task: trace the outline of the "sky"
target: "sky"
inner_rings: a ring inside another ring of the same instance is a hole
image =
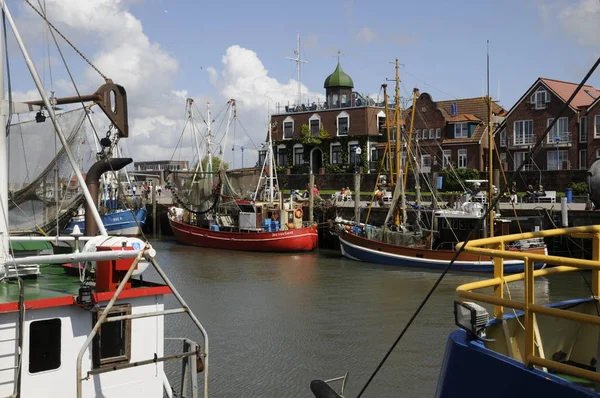
[[[324,97],[323,81],[336,67],[338,56],[344,71],[352,77],[358,93],[380,97],[382,84],[394,77],[394,59],[400,62],[401,96],[409,98],[414,87],[431,94],[434,100],[475,97],[485,94],[487,40],[489,40],[491,95],[508,110],[539,76],[579,83],[600,54],[600,0],[507,0],[503,1],[435,0],[424,2],[334,0],[293,2],[266,0],[249,1],[157,0],[29,0],[35,6],[45,5],[49,19],[101,72],[127,89],[130,121],[130,137],[126,139],[127,153],[137,161],[179,159],[176,150],[184,129],[186,98],[193,98],[200,112],[205,112],[207,101],[216,114],[232,98],[236,99],[239,127],[230,132],[224,155],[231,167],[242,167],[241,146],[245,146],[244,166],[253,165],[257,158],[257,149],[266,138],[267,114],[275,112],[277,104],[295,103],[297,96],[297,64],[286,57],[295,57],[296,36],[301,35],[300,57],[308,63],[302,65],[302,97],[308,103]],[[47,90],[55,91],[56,96],[73,95],[75,91],[43,20],[22,0],[8,0],[7,3]],[[59,43],[78,89],[81,93],[93,93],[103,82],[102,78],[59,38]],[[40,98],[22,62],[15,56],[17,49],[12,32],[8,39],[13,97],[20,100]],[[588,82],[600,89],[600,72],[596,72]],[[184,145],[190,151],[193,143],[184,139]]]

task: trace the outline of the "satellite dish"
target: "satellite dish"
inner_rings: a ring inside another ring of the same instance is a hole
[[[276,122],[278,121],[274,121],[271,123],[272,127],[276,127],[278,123]]]

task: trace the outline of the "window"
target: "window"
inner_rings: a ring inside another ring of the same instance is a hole
[[[542,88],[539,88],[530,98],[530,102],[535,105],[535,109],[542,109],[546,108],[546,104],[551,101],[550,100],[550,96],[546,90]]]
[[[559,170],[568,169],[568,152],[564,150],[558,151],[552,150],[547,152],[547,170]]]
[[[588,168],[587,165],[587,150],[580,150],[579,153],[579,169],[581,169],[585,170]]]
[[[596,159],[599,159],[600,157],[600,149],[596,149]]]
[[[458,123],[454,125],[455,129],[455,134],[454,138],[468,138],[468,124],[466,123]]]
[[[419,140],[421,139],[421,131],[422,130],[418,129],[416,131],[416,139]]]
[[[554,125],[547,137],[547,143],[552,144],[569,143],[570,139],[568,131],[568,117],[560,117]],[[554,118],[548,118],[548,127],[554,120]]]
[[[429,129],[429,139],[435,139],[435,130],[433,129]]]
[[[500,147],[506,147],[507,145],[507,138],[506,129],[502,129],[502,131],[500,131],[499,142],[500,140]]]
[[[294,165],[300,165],[304,164],[304,148],[301,146],[296,146],[298,147],[294,147]]]
[[[581,118],[580,116],[579,131],[579,142],[582,143],[586,143],[588,142],[587,121],[587,116],[582,116]]]
[[[421,172],[427,173],[431,171],[431,156],[427,154],[425,154],[421,156]]]
[[[447,168],[450,166],[451,160],[451,150],[443,150],[442,153],[442,168]]]
[[[507,170],[507,163],[506,158],[507,160],[507,154],[504,152],[500,154],[500,161],[502,169],[503,170]]]
[[[342,164],[342,159],[341,144],[332,144],[331,146],[331,150],[330,163],[333,164]]]
[[[406,162],[407,156],[406,152],[403,151],[401,155],[401,165],[402,167],[406,167]]]
[[[594,130],[594,138],[600,138],[600,115],[596,115],[595,117]]]
[[[38,373],[44,371],[56,369],[61,366],[61,320],[57,318],[31,322],[29,328],[29,373]]]
[[[514,155],[514,170],[517,170],[526,159],[528,154],[528,152],[515,152]],[[530,159],[530,163],[526,164],[525,165],[522,170],[525,171],[533,171],[534,167],[531,160]]]
[[[465,149],[459,149],[458,152],[458,168],[467,168],[467,150]]]
[[[260,151],[259,152],[259,156],[258,163],[259,167],[262,167],[265,162],[266,158],[266,150],[262,150]]]
[[[514,145],[530,145],[534,144],[533,127],[533,120],[527,120],[525,121],[514,121]]]
[[[379,134],[383,134],[384,132],[385,127],[384,126],[386,122],[385,114],[384,112],[380,112],[377,117],[377,125]]]
[[[104,323],[100,328],[97,335],[94,337],[92,353],[94,367],[99,367],[129,362],[131,355],[131,320],[122,320],[120,321]],[[131,315],[131,305],[120,305],[111,308],[107,318],[118,316]],[[100,308],[97,312],[93,313],[93,323],[95,324],[97,320],[105,310]]]
[[[287,149],[285,145],[280,145],[277,150],[277,154],[278,166],[283,166],[281,167],[287,166]]]
[[[318,137],[320,133],[320,127],[321,122],[320,117],[318,114],[313,114],[309,119],[309,124],[311,136],[316,137]]]
[[[282,138],[287,139],[291,139],[293,136],[293,129],[294,123],[292,122],[284,122],[283,127],[284,137]]]
[[[350,126],[349,123],[349,116],[346,112],[342,112],[338,115],[337,120],[337,125],[338,129],[337,134],[339,136],[347,136],[349,131]]]
[[[314,120],[310,120],[310,128],[311,136],[316,137],[314,136],[319,136],[320,128],[320,121],[317,119],[312,119]]]
[[[440,139],[441,137],[441,128],[436,128],[436,139]]]

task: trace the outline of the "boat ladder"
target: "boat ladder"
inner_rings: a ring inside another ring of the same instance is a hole
[[[14,371],[15,375],[12,379],[14,384],[12,397],[18,397],[20,393],[21,370],[22,358],[24,323],[25,308],[24,299],[24,285],[23,280],[18,276],[16,280],[19,285],[19,295],[18,310],[14,311],[18,313],[18,318],[14,324],[14,330],[12,326],[1,329],[2,339],[0,339],[0,345],[5,344],[11,344],[14,348],[15,355],[11,366],[4,366],[11,360],[10,356],[1,358],[0,360],[2,364],[0,368],[0,372]],[[7,276],[0,278],[0,282],[6,279],[16,279],[12,276]],[[10,349],[5,351],[10,353]]]
[[[148,244],[137,256],[117,288],[113,296],[102,312],[79,352],[76,365],[77,379],[77,398],[82,398],[83,381],[88,380],[91,376],[109,372],[179,359],[183,359],[182,385],[179,397],[187,398],[188,376],[185,374],[189,371],[192,389],[190,398],[198,398],[197,377],[197,370],[204,370],[203,397],[208,398],[208,364],[209,345],[207,332],[152,255],[153,250]],[[150,359],[90,370],[85,377],[82,377],[82,361],[85,353],[104,323],[159,316],[176,314],[186,312],[192,321],[203,336],[204,352],[200,354],[200,348],[197,343],[187,339],[183,339],[183,353],[159,357],[155,356]],[[146,258],[169,288],[181,306],[180,308],[136,314],[132,314],[108,317],[110,312],[122,291],[130,279],[139,262],[142,258]],[[164,385],[166,394],[171,397],[172,393],[165,376]],[[198,364],[196,359],[201,357],[202,361]],[[200,364],[201,369],[197,369]]]

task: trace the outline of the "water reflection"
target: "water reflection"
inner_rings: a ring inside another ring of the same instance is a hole
[[[346,396],[355,396],[440,274],[434,271],[403,269],[357,262],[345,259],[333,252],[286,254],[232,252],[176,245],[171,242],[159,241],[153,243],[159,250],[159,261],[182,293],[207,330],[211,339],[211,395],[233,397],[309,397],[309,381],[315,378],[331,378],[350,372]],[[426,397],[434,394],[447,336],[453,329],[453,303],[457,285],[487,278],[479,274],[449,273],[366,392],[366,397]],[[536,301],[541,302],[587,291],[578,275],[564,282],[542,279],[536,283]],[[168,319],[166,330],[169,336],[188,335],[193,326],[182,317]],[[510,295],[516,299],[523,299],[522,283],[510,284]],[[175,302],[169,300],[166,305],[173,307]],[[174,342],[171,349],[181,349]]]

